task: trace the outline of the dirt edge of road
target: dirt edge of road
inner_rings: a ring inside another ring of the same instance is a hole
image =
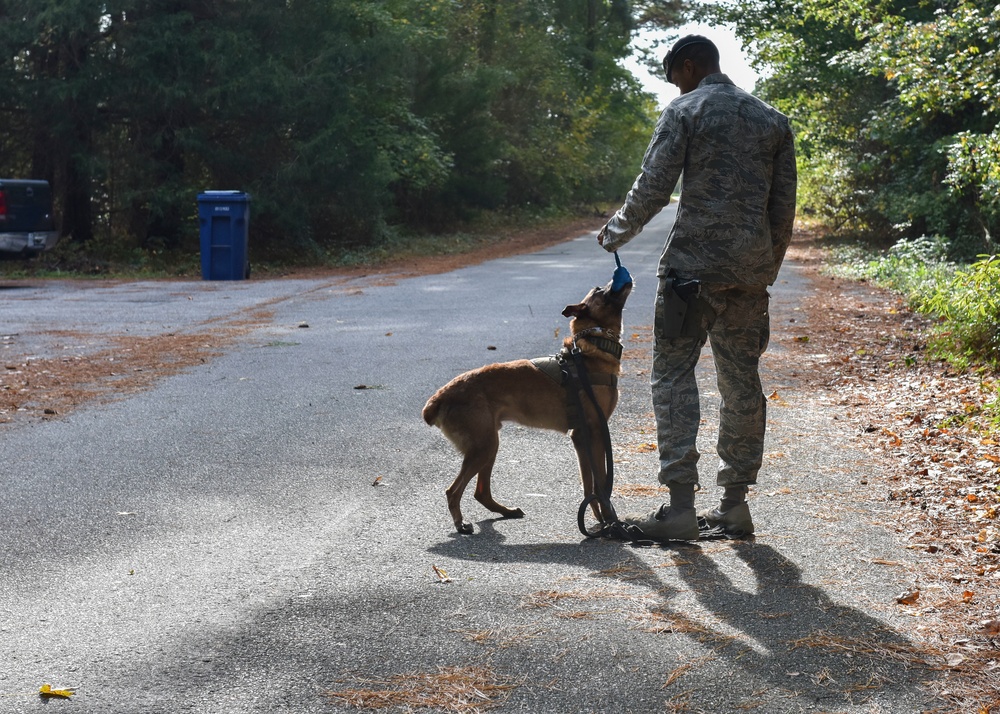
[[[794,374],[797,380],[845,415],[844,428],[853,431],[855,444],[877,464],[876,476],[856,484],[845,484],[845,491],[860,490],[865,497],[893,507],[894,521],[885,525],[905,548],[920,554],[919,572],[913,572],[914,589],[892,595],[897,606],[914,618],[914,627],[906,634],[924,649],[929,662],[943,674],[934,686],[935,693],[951,706],[941,711],[989,713],[1000,710],[1000,492],[1000,437],[983,406],[997,395],[996,377],[959,372],[926,354],[929,319],[910,310],[900,295],[866,284],[833,278],[821,272],[827,255],[819,236],[800,230],[787,257],[806,268],[814,289],[801,307],[806,316],[801,325],[783,326],[785,348],[809,356],[810,369]]]

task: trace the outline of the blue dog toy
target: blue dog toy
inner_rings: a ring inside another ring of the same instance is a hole
[[[614,255],[617,266],[613,274],[612,283],[612,291],[616,292],[621,290],[625,285],[633,282],[632,277],[627,269],[622,264],[617,252],[615,250]]]

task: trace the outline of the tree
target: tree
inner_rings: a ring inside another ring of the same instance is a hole
[[[197,250],[196,193],[209,188],[243,189],[253,194],[253,238],[256,252],[313,257],[382,239],[397,229],[445,228],[478,211],[573,205],[594,201],[629,183],[651,125],[650,99],[617,61],[627,53],[634,24],[631,6],[624,0],[273,0],[105,0],[0,0],[0,109],[10,129],[1,139],[0,169],[50,178],[58,194],[66,234],[131,250]],[[640,3],[636,8],[649,22],[655,3]]]
[[[997,59],[997,8],[982,2],[948,2],[936,8],[893,1],[837,0],[756,0],[704,10],[718,19],[732,23],[767,77],[760,87],[763,95],[791,116],[798,135],[803,206],[841,226],[872,233],[888,241],[932,233],[950,236],[955,253],[968,253],[990,247],[997,228]]]
[[[973,249],[996,251],[996,237],[1000,224],[1000,30],[1000,6],[982,2],[959,2],[937,9],[932,15],[888,14],[864,29],[865,47],[851,58],[857,67],[870,74],[884,76],[896,91],[892,111],[907,125],[930,126],[936,128],[935,147],[947,161],[946,171],[940,180],[952,199],[957,200],[971,232],[978,232],[981,241],[973,241]]]
[[[95,134],[100,130],[97,108],[100,97],[101,80],[90,61],[92,49],[100,40],[101,7],[83,0],[13,0],[0,5],[2,64],[0,68],[0,89],[6,97],[3,110],[15,132],[7,138],[14,157],[10,164],[23,172],[50,180],[58,187],[63,218],[61,232],[84,242],[93,236],[93,216],[91,208],[94,173],[92,160]]]

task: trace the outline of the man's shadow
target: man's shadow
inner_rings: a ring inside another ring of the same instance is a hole
[[[931,674],[923,653],[898,632],[860,610],[834,602],[823,589],[802,582],[801,569],[772,546],[752,541],[726,541],[727,546],[751,569],[755,587],[750,591],[732,581],[700,543],[663,546],[660,551],[668,554],[682,583],[666,581],[634,549],[623,543],[604,541],[507,545],[505,536],[494,526],[503,519],[481,521],[475,537],[457,535],[428,549],[436,555],[482,562],[487,558],[499,564],[536,563],[569,564],[590,570],[595,578],[619,580],[623,586],[638,586],[654,596],[647,612],[654,622],[666,623],[661,632],[690,637],[752,684],[752,691],[766,690],[816,703],[857,702],[877,691],[881,700],[906,698],[923,704],[930,699],[919,687]],[[708,614],[688,612],[676,598],[689,589]],[[635,637],[643,636],[641,627],[635,627]]]
[[[868,692],[879,691],[884,699],[887,691],[916,693],[918,683],[926,679],[929,672],[925,654],[894,629],[858,609],[835,603],[823,589],[803,583],[799,567],[770,545],[740,540],[729,545],[752,572],[757,590],[751,593],[737,586],[702,549],[694,549],[675,557],[678,573],[702,605],[725,625],[727,631],[717,628],[708,635],[708,641],[749,676],[814,697],[818,701],[863,699]]]

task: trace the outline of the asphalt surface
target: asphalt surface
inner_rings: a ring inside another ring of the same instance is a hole
[[[567,332],[561,309],[609,279],[615,263],[588,235],[540,252],[416,278],[95,284],[36,282],[0,291],[0,334],[17,335],[4,353],[49,354],[66,341],[50,331],[87,335],[190,331],[267,306],[271,322],[240,338],[221,356],[117,402],[85,407],[53,421],[0,425],[0,712],[356,712],[328,692],[410,689],[452,668],[476,668],[508,688],[497,712],[920,712],[934,704],[921,686],[934,675],[920,665],[906,634],[914,622],[895,599],[910,583],[911,556],[882,525],[892,518],[863,487],[874,466],[855,448],[837,408],[801,385],[796,376],[809,369],[790,347],[809,325],[797,302],[815,287],[797,265],[787,263],[773,291],[772,346],[765,358],[765,392],[770,394],[767,461],[750,503],[759,534],[753,542],[713,541],[644,549],[581,538],[574,519],[581,492],[573,450],[566,435],[506,426],[493,481],[497,500],[525,510],[524,520],[497,520],[468,495],[462,505],[477,531],[469,537],[455,534],[443,496],[460,463],[448,441],[419,418],[426,397],[456,373],[490,362],[552,354]],[[647,372],[655,267],[670,210],[620,253],[637,282],[626,312],[626,364],[613,428],[619,484],[654,484],[657,461],[641,445],[654,441]],[[710,358],[703,359],[702,506],[715,502],[713,444],[718,400]],[[42,699],[36,694],[42,683],[77,689],[71,701]],[[654,508],[659,498],[618,498],[618,511]]]

